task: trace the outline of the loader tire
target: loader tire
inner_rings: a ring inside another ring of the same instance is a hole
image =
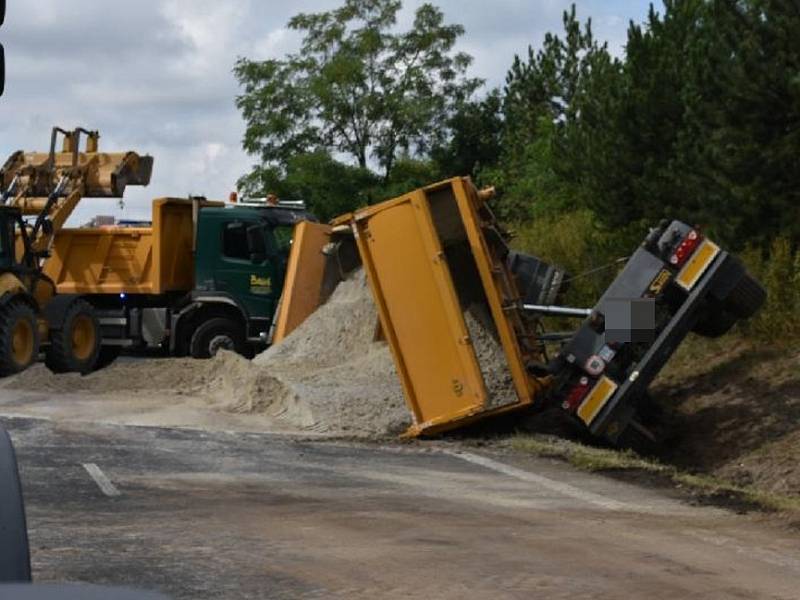
[[[193,358],[200,359],[207,359],[213,357],[220,350],[227,350],[244,355],[246,351],[246,343],[242,327],[233,320],[222,317],[217,317],[204,322],[197,328],[192,336],[190,344],[190,353]]]
[[[53,373],[77,372],[83,374],[91,373],[96,367],[101,347],[101,336],[99,322],[92,305],[84,300],[77,300],[67,307],[61,328],[50,330],[50,346],[46,354],[45,364]]]
[[[16,582],[31,582],[30,558],[25,513],[15,453],[7,432],[0,426],[0,584]]]
[[[0,309],[0,376],[6,376],[21,372],[27,368],[37,359],[39,351],[39,340],[36,315],[32,307],[22,299],[18,298],[10,301]]]
[[[765,289],[753,278],[748,274],[744,274],[737,284],[725,300],[725,308],[730,312],[739,318],[744,319],[750,318],[759,310],[766,300],[767,295]]]
[[[112,364],[121,354],[121,347],[117,346],[101,346],[95,366],[95,371],[106,367]]]

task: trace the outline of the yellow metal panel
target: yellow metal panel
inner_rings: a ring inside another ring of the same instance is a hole
[[[152,264],[153,279],[152,283],[153,293],[190,290],[194,287],[194,262],[192,249],[193,245],[194,227],[192,212],[192,201],[183,199],[161,198],[153,201],[153,242],[150,257]],[[144,274],[149,272],[146,261],[135,266]],[[136,258],[142,262],[144,257],[140,255]]]
[[[589,426],[606,403],[611,398],[618,387],[616,383],[604,375],[589,393],[579,407],[577,413],[580,418]]]
[[[714,259],[720,253],[720,248],[715,244],[708,240],[704,240],[696,251],[680,272],[676,278],[676,282],[687,291],[692,289]]]
[[[429,427],[480,411],[487,395],[478,363],[471,345],[447,264],[435,230],[424,194],[420,191],[400,199],[356,214],[354,227],[360,251],[378,308],[382,327],[392,350],[409,407],[415,418],[412,434]]]
[[[528,376],[518,340],[508,313],[504,308],[504,299],[501,291],[499,278],[505,274],[502,269],[493,269],[493,262],[497,262],[481,231],[480,220],[477,209],[479,200],[475,197],[476,191],[469,181],[464,179],[457,179],[452,182],[461,216],[489,305],[495,325],[497,329],[514,383],[519,400],[524,403],[532,403],[534,395],[534,381]],[[508,303],[518,304],[518,294],[514,293],[514,297],[506,299]]]
[[[145,260],[143,265],[136,256],[147,256],[152,246],[152,230],[148,228],[106,228],[88,229],[63,229],[55,235],[51,257],[46,260],[43,269],[45,274],[55,282],[58,293],[98,294],[136,293],[149,294],[154,292],[151,261]]]
[[[331,226],[304,221],[294,227],[292,245],[287,265],[287,271],[272,343],[278,343],[288,335],[319,307],[321,300],[322,287],[326,261],[322,249],[330,240]]]

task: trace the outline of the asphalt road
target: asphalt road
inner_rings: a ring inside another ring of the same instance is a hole
[[[604,599],[643,598],[800,598],[800,536],[759,518],[735,515],[720,509],[689,506],[665,493],[571,470],[556,462],[406,446],[384,447],[302,440],[281,435],[216,433],[159,428],[53,422],[29,419],[1,419],[17,444],[27,502],[35,579],[39,581],[115,584],[162,591],[176,599],[391,598],[581,598]]]

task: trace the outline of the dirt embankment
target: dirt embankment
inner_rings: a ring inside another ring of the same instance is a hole
[[[743,485],[751,485],[780,494],[800,495],[800,350],[761,349],[728,337],[711,342],[695,340],[679,351],[653,389],[653,395],[665,409],[667,438],[662,459],[688,470],[716,475]]]

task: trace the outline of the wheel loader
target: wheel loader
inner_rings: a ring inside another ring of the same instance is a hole
[[[270,199],[224,203],[199,198],[155,198],[151,221],[96,227],[65,228],[65,222],[83,196],[121,198],[127,185],[146,185],[150,179],[154,159],[134,153],[106,154],[99,152],[97,131],[53,129],[50,153],[12,154],[0,172],[3,217],[15,228],[7,234],[9,264],[0,304],[7,307],[9,333],[0,342],[7,351],[0,358],[0,376],[20,371],[36,358],[40,339],[51,371],[87,373],[112,361],[123,348],[159,348],[172,354],[208,358],[222,348],[248,355],[264,348],[283,285],[286,259],[296,223],[317,221],[302,205]],[[57,140],[63,136],[63,149],[56,153]],[[81,137],[86,135],[86,148],[79,148]],[[5,322],[0,317],[0,335]]]
[[[55,283],[44,274],[42,267],[49,257],[54,239],[83,197],[122,198],[127,185],[149,185],[153,158],[132,152],[104,153],[98,150],[99,133],[80,128],[70,131],[53,128],[49,153],[14,153],[0,170],[0,329],[0,377],[22,371],[38,358],[40,345],[46,345],[47,362],[57,370],[81,370],[79,365],[96,351],[98,335],[96,323],[80,303],[57,301]],[[79,149],[81,138],[86,135],[85,152]],[[57,148],[60,138],[63,146]]]

